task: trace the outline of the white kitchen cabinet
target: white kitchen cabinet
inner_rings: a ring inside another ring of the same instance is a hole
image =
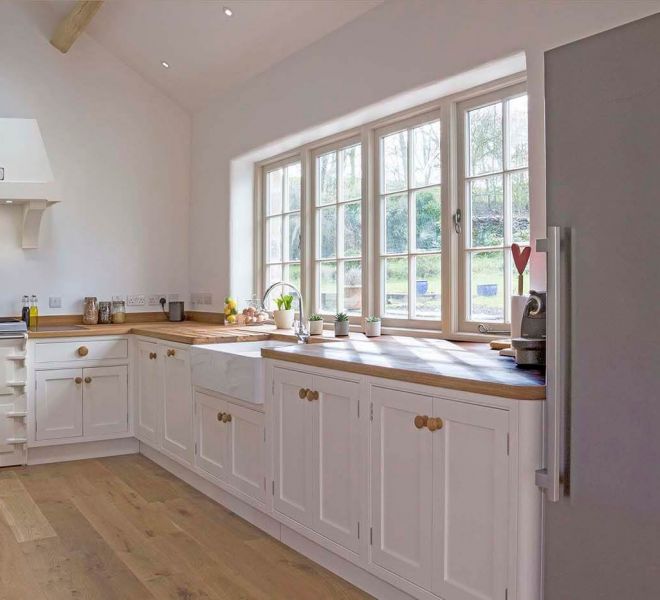
[[[360,512],[360,480],[359,385],[353,382],[277,368],[274,372],[273,424],[274,430],[274,468],[275,488],[274,509],[338,545],[354,553],[358,552],[358,524]]]
[[[111,367],[92,367],[83,369],[83,431],[85,436],[107,436],[113,434],[120,434],[128,432],[128,370],[126,366],[113,366]]]
[[[372,513],[371,552],[371,562],[425,589],[431,590],[432,573],[433,459],[433,434],[427,429],[418,429],[414,422],[417,415],[432,415],[434,401],[431,397],[373,386],[371,392],[373,419],[371,425],[371,509]]]
[[[161,418],[164,389],[163,384],[163,351],[159,344],[152,342],[138,341],[136,351],[137,368],[136,375],[135,430],[136,437],[142,441],[156,447],[160,445],[161,425]]]
[[[57,439],[79,437],[83,435],[83,374],[82,369],[56,369],[36,372],[36,434],[37,440],[53,440]]]
[[[225,406],[229,416],[229,420],[226,424],[228,428],[228,469],[227,476],[228,483],[238,490],[260,502],[265,502],[265,488],[264,413],[230,402]]]
[[[228,464],[228,454],[229,446],[228,439],[230,430],[227,423],[223,421],[224,415],[228,414],[227,402],[214,394],[207,393],[200,390],[195,390],[195,436],[197,447],[195,462],[200,469],[222,480],[227,480]]]
[[[162,448],[183,461],[192,465],[194,457],[193,426],[193,405],[190,364],[190,355],[188,350],[166,346],[161,346],[161,351],[166,350],[163,365],[164,375],[163,379],[164,387]]]

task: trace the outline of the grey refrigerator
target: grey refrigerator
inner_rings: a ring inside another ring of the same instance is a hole
[[[660,13],[547,52],[545,56],[546,169],[548,239],[544,241],[548,257],[548,354],[545,432],[545,468],[537,473],[537,483],[544,491],[543,600],[660,600]]]

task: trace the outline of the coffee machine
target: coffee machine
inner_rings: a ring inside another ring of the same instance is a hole
[[[511,341],[515,356],[517,366],[545,366],[546,344],[546,292],[536,292],[532,290],[523,311],[521,326],[521,337],[513,338]]]

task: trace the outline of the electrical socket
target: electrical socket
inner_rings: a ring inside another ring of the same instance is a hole
[[[179,294],[177,293],[173,294],[169,294],[167,297],[168,302],[178,301],[179,299]]]
[[[212,304],[212,294],[208,293],[191,293],[191,304],[196,305],[208,305]]]
[[[61,297],[56,296],[53,296],[49,297],[49,308],[61,308],[62,306],[62,301]]]
[[[145,295],[128,295],[126,303],[127,306],[146,306],[146,299]]]
[[[113,295],[112,297],[112,301],[126,301],[126,296],[122,295]]]
[[[206,305],[211,305],[212,303],[212,294],[210,293],[205,293],[201,294],[201,304]]]
[[[159,299],[164,296],[162,295],[164,294],[157,294],[153,295],[149,295],[147,301],[149,306],[159,306]]]

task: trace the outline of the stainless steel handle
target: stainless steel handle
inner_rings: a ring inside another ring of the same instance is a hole
[[[569,348],[565,339],[565,312],[564,299],[565,254],[568,250],[567,243],[562,243],[562,230],[558,227],[548,227],[548,240],[538,240],[537,250],[547,252],[547,313],[546,370],[545,433],[544,445],[545,468],[536,471],[536,485],[545,490],[548,501],[556,502],[560,499],[563,483],[565,494],[568,489],[568,482],[564,472],[569,459],[564,453],[566,446],[564,438],[564,428],[566,420],[567,392],[565,374]]]

